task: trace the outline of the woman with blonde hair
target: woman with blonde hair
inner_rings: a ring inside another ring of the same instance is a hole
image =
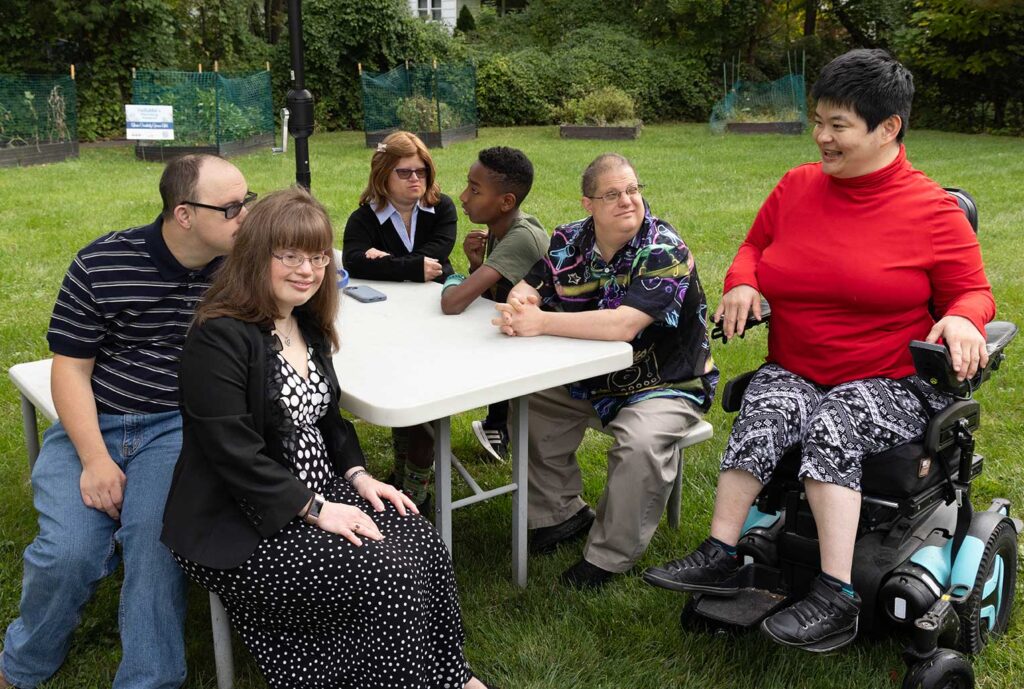
[[[198,309],[182,355],[180,374],[183,444],[165,509],[162,539],[191,579],[222,598],[231,619],[271,688],[328,687],[484,687],[471,676],[462,652],[464,638],[450,556],[435,530],[415,512],[411,499],[369,475],[353,426],[338,414],[339,387],[330,358],[339,341],[334,325],[339,296],[332,280],[323,277],[334,274],[331,225],[324,208],[305,191],[295,188],[273,193],[251,211],[239,230],[233,250]]]
[[[389,135],[379,144],[372,158],[369,181],[360,198],[360,206],[348,217],[343,242],[343,263],[352,278],[390,281],[441,282],[454,272],[449,260],[456,238],[457,213],[452,199],[440,192],[434,163],[425,144],[412,133],[400,131]],[[430,510],[428,489],[433,463],[433,440],[428,426],[394,428],[395,470],[389,480],[408,494],[425,511]]]

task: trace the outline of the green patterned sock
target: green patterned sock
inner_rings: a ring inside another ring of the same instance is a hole
[[[417,505],[421,505],[427,496],[432,472],[431,467],[417,467],[411,464],[405,466],[404,478],[401,485],[403,489]]]

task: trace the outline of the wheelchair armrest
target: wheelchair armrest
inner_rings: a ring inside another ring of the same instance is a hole
[[[1012,322],[994,321],[986,325],[986,348],[989,355],[989,363],[977,372],[973,378],[961,382],[957,380],[948,350],[944,345],[932,344],[920,341],[912,341],[910,345],[911,353],[918,375],[942,392],[958,397],[966,397],[983,384],[1000,365],[1005,357],[1004,350],[1017,334],[1018,328]]]
[[[1015,337],[1018,331],[1017,327],[1014,323],[1003,321],[994,321],[986,324],[986,346],[990,359],[989,368],[998,369],[998,362],[993,368],[992,360],[998,358],[1000,364],[1003,358],[1003,351],[1006,347]]]
[[[926,453],[932,457],[938,457],[940,452],[954,445],[956,441],[956,432],[959,420],[965,419],[971,431],[976,430],[980,424],[980,404],[974,400],[957,400],[937,414],[931,419],[926,429],[924,437],[924,445]]]
[[[738,412],[744,394],[751,380],[757,371],[753,371],[749,371],[728,381],[725,386],[721,398],[721,404],[724,411],[729,412]]]
[[[763,297],[761,303],[761,319],[759,320],[753,317],[753,315],[749,316],[746,322],[744,333],[748,330],[760,325],[766,324],[769,322],[771,314],[771,307]],[[712,329],[710,337],[713,339],[720,339],[724,345],[730,339],[725,336],[720,320]],[[738,336],[742,339],[743,335]]]

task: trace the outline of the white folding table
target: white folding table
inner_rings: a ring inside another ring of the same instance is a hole
[[[401,427],[433,422],[435,441],[435,525],[451,551],[451,510],[506,493],[513,492],[512,546],[514,579],[521,587],[526,585],[527,394],[631,366],[634,355],[629,343],[592,341],[557,337],[507,337],[489,322],[496,314],[493,303],[479,298],[462,315],[443,315],[440,306],[441,286],[435,283],[352,282],[373,287],[387,295],[386,302],[362,303],[343,295],[338,320],[341,345],[333,360],[341,387],[341,406],[363,420],[381,426]],[[450,453],[450,416],[502,400],[512,400],[511,431],[512,483],[484,492]],[[473,490],[475,495],[451,502],[452,462]]]

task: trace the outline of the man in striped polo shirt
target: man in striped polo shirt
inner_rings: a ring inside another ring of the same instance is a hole
[[[186,675],[183,637],[186,579],[159,538],[164,504],[182,440],[177,377],[180,354],[193,311],[227,251],[252,199],[242,174],[233,164],[209,155],[177,157],[166,166],[159,183],[164,210],[153,223],[100,237],[79,252],[67,272],[56,301],[47,337],[53,354],[52,393],[60,421],[47,431],[31,477],[41,532],[25,551],[20,616],[7,627],[0,663],[0,688],[31,689],[54,674],[63,663],[82,609],[100,581],[124,561],[119,621],[123,655],[112,686],[116,689],[177,689]]]

